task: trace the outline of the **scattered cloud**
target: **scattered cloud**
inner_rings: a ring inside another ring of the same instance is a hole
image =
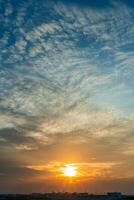
[[[133,7],[128,5],[125,1],[107,1],[102,7],[98,0],[96,4],[92,3],[87,5],[79,3],[80,1],[44,1],[40,0],[39,3],[32,1],[26,2],[22,1],[14,4],[9,0],[6,4],[3,0],[0,3],[3,7],[0,11],[1,30],[0,37],[0,113],[0,144],[1,154],[6,155],[10,153],[9,158],[15,154],[17,159],[29,161],[25,166],[19,165],[15,163],[11,173],[17,178],[22,174],[37,173],[26,166],[36,166],[39,158],[44,159],[48,163],[49,162],[48,153],[53,161],[56,157],[59,159],[58,150],[69,153],[65,148],[72,149],[72,156],[77,151],[87,164],[91,155],[97,160],[96,164],[88,164],[89,169],[104,170],[108,167],[111,174],[114,173],[114,164],[122,162],[121,167],[123,170],[118,178],[123,178],[126,183],[126,178],[133,176],[130,160],[134,153],[133,146],[134,117],[133,116],[134,100],[133,81],[134,69],[133,65],[134,61],[133,34],[134,36],[133,15]],[[7,171],[0,170],[0,176],[5,177]],[[105,154],[110,151],[110,155]],[[35,161],[32,159],[36,155]],[[80,146],[81,152],[78,151]]]

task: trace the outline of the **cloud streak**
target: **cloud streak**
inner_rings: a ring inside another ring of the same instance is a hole
[[[66,3],[65,1],[42,1],[36,2],[32,1],[27,2],[21,1],[15,5],[10,1],[7,3],[0,1],[2,9],[0,10],[1,22],[0,45],[0,135],[1,150],[4,156],[10,151],[12,158],[15,151],[18,159],[19,155],[22,161],[31,159],[29,165],[34,166],[36,163],[29,156],[36,154],[36,161],[39,162],[37,154],[42,159],[42,154],[45,150],[45,159],[46,163],[50,162],[47,153],[54,161],[54,156],[58,158],[58,149],[67,152],[62,145],[65,144],[66,148],[72,148],[73,155],[81,147],[80,157],[84,156],[85,162],[89,161],[89,154],[100,162],[112,162],[123,161],[123,165],[128,166],[124,168],[124,173],[129,174],[129,168],[132,177],[130,160],[134,154],[133,145],[133,134],[134,128],[133,123],[134,119],[133,115],[134,97],[133,87],[134,63],[133,39],[134,31],[133,21],[134,19],[132,6],[128,6],[124,1],[108,1],[108,4],[101,6],[98,1],[94,4],[90,3],[86,5],[76,1]],[[106,156],[105,151],[110,151],[112,155]],[[122,178],[129,178],[121,172]],[[111,170],[115,171],[112,165]],[[4,174],[1,170],[0,174]]]

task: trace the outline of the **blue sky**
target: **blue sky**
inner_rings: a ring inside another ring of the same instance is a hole
[[[130,161],[134,153],[133,145],[134,139],[133,134],[134,128],[133,124],[134,118],[134,92],[133,88],[134,82],[134,14],[133,9],[134,5],[133,1],[124,0],[120,1],[105,0],[101,1],[97,0],[93,1],[85,0],[60,1],[56,0],[22,1],[0,0],[0,91],[0,145],[2,159],[0,161],[3,164],[3,158],[8,157],[6,162],[15,162],[14,167],[20,168],[20,161],[24,166],[24,172],[28,165],[32,165],[35,161],[29,159],[33,154],[37,154],[35,159],[38,164],[38,155],[45,151],[47,157],[49,153],[53,155],[51,159],[45,158],[43,164],[55,160],[54,155],[60,163],[60,158],[56,156],[60,145],[64,144],[68,147],[73,147],[72,154],[76,154],[78,144],[81,149],[80,155],[84,157],[82,162],[91,162],[87,154],[93,154],[97,162],[112,162],[118,167],[114,169],[111,167],[111,176],[115,173],[118,178],[128,179],[134,176],[132,172],[133,165]],[[11,171],[8,167],[4,173],[2,168],[0,172],[2,178],[7,173],[10,178]],[[12,191],[17,191],[16,186],[20,173],[13,175],[17,178]],[[3,178],[5,186],[4,191],[10,187],[9,183]],[[105,149],[112,152],[110,157],[105,155]],[[118,174],[119,163],[121,163],[121,175]],[[84,145],[87,146],[88,151],[84,149]],[[113,150],[113,146],[116,150],[116,155]],[[26,191],[22,185],[22,190]],[[71,142],[75,139],[76,143]]]

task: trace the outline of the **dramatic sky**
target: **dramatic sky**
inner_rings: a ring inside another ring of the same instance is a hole
[[[97,193],[108,191],[121,191],[127,193],[133,193],[134,177],[134,64],[134,0],[93,0],[37,0],[0,0],[0,193],[15,192],[34,192],[57,191],[85,191]],[[73,164],[77,168],[78,173],[74,180],[70,182],[61,174],[61,169],[67,164]]]

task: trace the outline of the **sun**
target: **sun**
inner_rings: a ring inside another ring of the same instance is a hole
[[[63,170],[63,175],[69,177],[75,177],[77,175],[77,171],[75,166],[71,165],[66,165]]]

